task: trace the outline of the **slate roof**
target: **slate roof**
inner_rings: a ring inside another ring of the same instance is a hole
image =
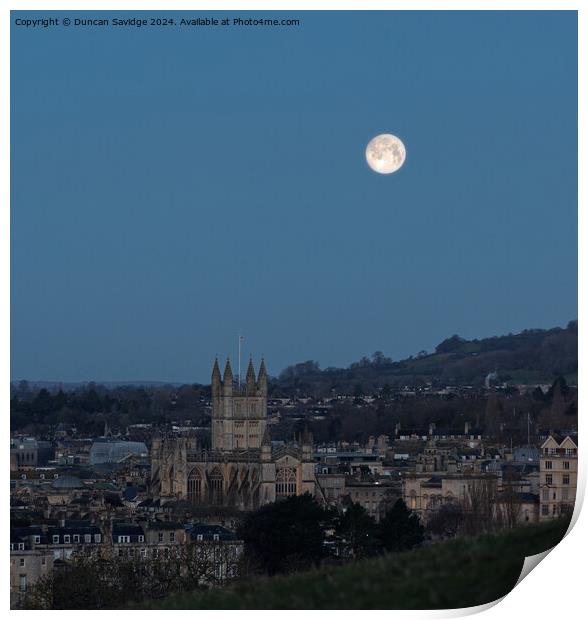
[[[59,490],[71,490],[87,488],[84,482],[75,476],[62,476],[52,481],[52,488]]]
[[[155,521],[151,522],[147,524],[148,529],[155,530],[175,530],[182,529],[185,527],[180,523],[168,521]]]
[[[112,535],[114,540],[119,536],[143,536],[144,532],[142,527],[138,525],[129,523],[114,523],[112,530]]]
[[[236,534],[224,527],[218,525],[200,524],[186,525],[186,530],[193,541],[199,540],[197,536],[202,536],[202,540],[207,541],[211,541],[215,540],[215,535],[219,537],[217,540],[224,541],[234,541],[238,540]]]
[[[122,496],[125,501],[134,501],[137,497],[138,491],[136,487],[132,486],[129,486],[123,491]]]

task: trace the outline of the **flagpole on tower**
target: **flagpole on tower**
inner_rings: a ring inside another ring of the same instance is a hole
[[[244,337],[240,335],[239,334],[238,355],[238,384],[239,388],[241,385],[241,355],[242,343],[244,339]]]

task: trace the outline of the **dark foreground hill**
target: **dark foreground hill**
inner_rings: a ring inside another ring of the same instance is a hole
[[[491,602],[503,597],[514,587],[520,575],[525,557],[535,555],[553,547],[562,539],[567,529],[568,521],[554,521],[545,524],[526,526],[505,533],[451,541],[428,546],[416,551],[390,555],[336,567],[313,570],[288,576],[258,579],[254,581],[246,581],[228,588],[180,594],[146,605],[150,609],[433,609],[470,607]]]
[[[387,385],[392,388],[405,385],[416,386],[430,382],[436,385],[465,385],[482,386],[488,373],[496,372],[495,382],[538,384],[551,384],[559,376],[564,376],[569,384],[577,383],[577,321],[571,321],[566,328],[540,329],[528,329],[520,333],[481,339],[467,340],[455,335],[441,342],[431,354],[423,352],[414,357],[394,362],[378,351],[370,358],[364,358],[346,368],[329,368],[321,370],[316,362],[310,361],[287,367],[271,385],[272,392],[276,395],[296,392],[321,395],[358,392],[369,394]]]

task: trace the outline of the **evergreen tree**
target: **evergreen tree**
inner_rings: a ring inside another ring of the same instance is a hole
[[[379,524],[380,536],[382,546],[388,551],[396,552],[409,550],[422,543],[424,539],[424,528],[421,524],[418,515],[410,511],[402,499],[398,499]]]
[[[309,493],[298,496],[293,496],[281,501],[266,505],[254,512],[247,515],[237,533],[244,541],[248,552],[254,556],[262,571],[272,574],[288,571],[292,569],[306,569],[317,563],[325,556],[323,524],[330,514],[323,510]]]
[[[354,558],[366,557],[375,554],[379,546],[377,527],[375,521],[360,504],[349,502],[345,512],[338,518],[336,528],[336,534],[344,539],[348,545]]]

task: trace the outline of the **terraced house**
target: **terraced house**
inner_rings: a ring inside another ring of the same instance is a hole
[[[555,435],[550,435],[541,446],[540,463],[540,520],[548,520],[573,511],[576,497],[578,464],[578,454],[577,438],[573,438],[569,435],[562,438]]]

